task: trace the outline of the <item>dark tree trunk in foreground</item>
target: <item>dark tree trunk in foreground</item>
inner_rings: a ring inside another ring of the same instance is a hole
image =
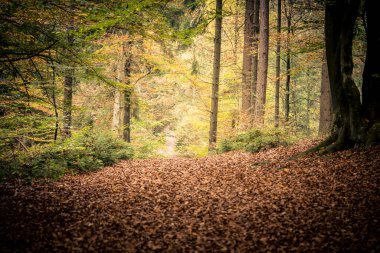
[[[365,8],[367,19],[367,47],[365,67],[363,75],[362,98],[363,103],[362,106],[362,111],[364,120],[367,124],[368,134],[366,142],[369,145],[380,140],[380,66],[379,62],[380,56],[380,28],[379,30],[380,18],[375,1],[366,0]]]
[[[329,79],[327,65],[326,61],[326,57],[324,57],[323,60],[321,74],[321,85],[320,106],[319,128],[319,135],[327,135],[331,133],[332,121],[332,111],[331,96]]]
[[[276,56],[276,75],[275,96],[275,111],[274,122],[274,126],[277,127],[279,126],[279,103],[280,83],[280,75],[281,63],[280,59],[281,47],[281,1],[283,0],[278,0],[277,13],[277,35]]]
[[[222,0],[216,0],[216,12],[215,27],[214,50],[213,76],[212,85],[212,94],[211,109],[210,120],[209,143],[209,150],[213,150],[216,146],[217,134],[217,126],[218,104],[218,97],[219,83],[220,67],[221,45],[222,18]]]
[[[352,57],[352,49],[353,33],[356,19],[358,15],[360,0],[338,0],[326,2],[325,26],[326,46],[326,53],[332,98],[334,117],[334,127],[332,136],[318,147],[327,146],[325,150],[329,152],[351,147],[358,144],[368,143],[368,145],[379,140],[379,113],[380,93],[378,92],[380,71],[377,62],[379,55],[379,50],[380,44],[378,26],[379,16],[374,12],[375,6],[374,1],[367,1],[366,5],[366,9],[368,17],[367,58],[365,64],[365,69],[363,79],[363,104],[361,104],[359,91],[352,77],[353,64]]]
[[[245,9],[244,35],[243,61],[242,72],[242,123],[245,129],[250,126],[252,114],[252,92],[251,88],[252,84],[252,78],[253,48],[253,32],[254,10],[254,0],[246,0]]]
[[[260,0],[260,23],[259,46],[258,73],[257,97],[256,101],[255,112],[255,122],[259,125],[264,124],[264,120],[266,97],[267,80],[268,66],[268,59],[269,37],[269,0]]]

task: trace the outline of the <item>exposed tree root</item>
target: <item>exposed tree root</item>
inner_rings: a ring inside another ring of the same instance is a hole
[[[318,152],[324,153],[325,152],[326,148],[334,144],[334,142],[338,139],[338,135],[337,133],[333,133],[327,138],[323,141],[317,145],[307,150],[289,158],[287,161],[291,161],[313,153]]]

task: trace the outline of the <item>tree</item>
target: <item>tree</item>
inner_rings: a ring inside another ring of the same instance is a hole
[[[287,43],[286,52],[286,75],[285,96],[285,120],[286,124],[289,120],[290,106],[290,90],[291,72],[290,74],[291,68],[291,54],[290,39],[292,28],[293,5],[293,0],[289,0],[287,5],[286,3],[285,8],[285,15],[287,22],[287,30],[286,45]]]
[[[363,74],[363,104],[360,100],[360,92],[356,85],[352,76],[353,69],[352,48],[354,33],[355,23],[359,13],[360,0],[346,1],[330,1],[326,2],[325,23],[326,53],[332,98],[332,102],[334,115],[334,127],[332,135],[327,140],[320,144],[317,148],[326,147],[326,151],[330,152],[345,148],[351,147],[357,144],[366,143],[368,145],[379,140],[379,109],[380,93],[374,91],[379,90],[379,77],[380,71],[373,58],[379,56],[380,37],[376,27],[379,20],[378,15],[373,11],[375,7],[373,1],[366,1],[367,25],[367,58],[365,62],[365,70]]]
[[[216,0],[216,10],[215,27],[214,50],[213,74],[212,85],[212,92],[211,107],[210,120],[209,143],[209,151],[215,148],[217,137],[217,126],[218,104],[218,95],[219,85],[220,67],[221,45],[222,18],[222,0]]]
[[[131,51],[132,47],[132,41],[123,41],[121,44],[121,48],[119,56],[117,63],[116,70],[117,74],[116,81],[125,86],[121,87],[115,87],[114,103],[112,125],[112,129],[121,137],[127,142],[131,141],[131,93],[130,81],[131,73],[132,55]]]
[[[244,34],[243,62],[242,71],[242,117],[244,128],[250,125],[252,114],[252,79],[253,71],[252,73],[253,55],[253,41],[254,31],[253,27],[254,17],[254,0],[246,0],[245,9]]]
[[[260,0],[260,24],[259,45],[258,52],[259,50],[258,65],[258,75],[257,96],[255,110],[255,122],[260,125],[264,123],[264,119],[266,98],[267,79],[268,67],[268,60],[269,38],[269,1],[265,0]]]
[[[332,125],[332,120],[333,116],[332,111],[331,96],[329,79],[327,67],[326,59],[324,56],[322,64],[321,77],[321,85],[320,106],[319,128],[319,134],[322,135],[326,135],[330,134]]]
[[[280,90],[280,81],[281,61],[281,55],[280,57],[281,51],[281,1],[283,0],[278,0],[277,7],[277,38],[276,43],[277,41],[276,48],[276,77],[275,98],[275,108],[274,123],[275,127],[279,127],[279,110]]]

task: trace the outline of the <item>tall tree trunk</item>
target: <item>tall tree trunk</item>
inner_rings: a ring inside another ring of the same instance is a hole
[[[329,79],[327,66],[326,57],[324,56],[322,64],[321,77],[321,83],[320,106],[319,129],[319,135],[327,135],[331,133],[333,115],[332,112],[331,96]]]
[[[258,73],[258,51],[259,31],[259,25],[260,23],[259,18],[260,4],[260,0],[254,0],[254,10],[253,31],[253,54],[252,73],[253,71],[252,80],[252,103],[252,119],[254,122],[255,112],[257,87]]]
[[[376,1],[367,0],[365,6],[367,17],[367,49],[365,65],[363,75],[363,117],[371,123],[380,122],[380,66],[379,62],[380,56],[380,30],[378,26],[380,23],[380,17],[376,8],[375,3]]]
[[[379,62],[380,56],[380,29],[377,27],[380,23],[380,19],[375,1],[366,0],[365,7],[367,19],[367,45],[366,60],[363,75],[363,84],[362,89],[363,97],[363,110],[362,110],[364,119],[368,122],[369,126],[376,125],[378,129],[375,131],[379,132],[380,130],[379,126],[380,122],[380,66]],[[375,136],[369,136],[368,145],[375,140],[371,140]]]
[[[258,69],[258,74],[257,97],[255,111],[255,121],[258,125],[262,125],[264,122],[265,107],[266,99],[267,77],[268,67],[268,59],[269,37],[269,0],[260,0],[260,23],[259,46]]]
[[[127,142],[131,142],[131,134],[130,130],[131,118],[131,90],[130,86],[131,66],[132,57],[131,50],[131,41],[122,43],[119,59],[117,67],[117,81],[126,85],[127,86],[122,88],[118,87],[115,88],[114,107],[113,112],[112,129],[122,138]]]
[[[234,22],[234,46],[233,51],[234,61],[234,65],[238,64],[237,63],[238,55],[237,55],[239,40],[239,26],[240,8],[240,0],[236,0],[235,5],[236,13],[235,11]]]
[[[282,14],[281,7],[281,1],[283,0],[278,0],[277,13],[277,35],[276,56],[276,75],[275,96],[275,111],[274,122],[274,126],[277,127],[279,126],[279,103],[280,83],[280,75],[281,63],[280,59],[281,47],[281,12]]]
[[[222,0],[216,0],[216,12],[215,27],[214,50],[213,76],[212,85],[212,94],[211,109],[210,120],[209,143],[209,150],[213,150],[216,146],[217,134],[217,126],[218,104],[218,96],[219,84],[220,68],[221,46],[222,17]]]
[[[242,123],[245,128],[249,128],[251,122],[251,118],[252,112],[251,113],[252,103],[251,99],[252,97],[252,74],[253,52],[253,31],[254,9],[254,0],[246,0],[245,8],[244,37],[243,59],[242,76]]]
[[[132,60],[132,56],[131,49],[132,43],[133,42],[129,41],[123,43],[123,51],[125,59],[124,69],[125,83],[128,87],[124,90],[124,107],[123,128],[123,138],[126,142],[130,143],[131,141],[131,101],[132,87],[129,87],[130,85],[131,71]]]
[[[69,65],[66,71],[65,70],[64,85],[63,110],[63,127],[62,129],[63,139],[71,137],[72,119],[72,114],[73,92],[73,88],[75,80],[74,78],[75,72],[73,67]],[[72,46],[74,41],[74,37],[72,33],[73,28],[72,26],[68,28],[68,35],[67,40],[68,42],[68,46]]]
[[[330,1],[326,3],[325,27],[326,45],[326,53],[332,98],[334,116],[335,138],[331,138],[332,145],[327,147],[327,151],[333,151],[351,146],[356,143],[360,142],[360,127],[361,123],[360,110],[360,93],[354,82],[352,75],[353,66],[352,57],[352,48],[353,32],[360,2],[360,0],[351,0],[339,1]]]
[[[289,12],[287,16],[287,43],[286,62],[286,75],[285,94],[285,106],[284,104],[285,110],[285,123],[287,124],[289,120],[290,106],[290,92],[291,72],[290,74],[291,66],[291,53],[290,46],[291,26],[291,21],[292,17],[290,11]]]

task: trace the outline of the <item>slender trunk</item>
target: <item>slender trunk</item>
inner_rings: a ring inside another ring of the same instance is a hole
[[[64,87],[63,108],[63,138],[67,138],[71,136],[72,118],[72,105],[73,97],[74,75],[74,69],[70,67],[69,67],[64,78]]]
[[[52,70],[52,100],[54,109],[55,119],[55,124],[54,137],[54,141],[56,141],[58,137],[59,121],[58,105],[57,104],[55,92],[56,88],[56,75],[55,68],[53,65]]]
[[[268,64],[268,58],[269,36],[269,1],[265,0],[260,0],[260,23],[259,46],[258,73],[257,98],[256,102],[255,115],[255,122],[259,125],[264,124],[264,120],[266,97],[267,80]]]
[[[129,88],[130,83],[131,69],[132,60],[131,47],[131,42],[123,42],[122,45],[118,62],[116,69],[117,73],[117,81],[126,85],[128,87],[121,88],[117,87],[115,90],[114,104],[112,125],[112,129],[122,138],[127,142],[131,142],[131,96],[132,92],[130,86]]]
[[[131,97],[132,91],[131,87],[126,87],[128,88],[124,90],[124,107],[123,128],[123,138],[126,142],[130,143],[131,141]],[[123,43],[123,52],[125,59],[124,72],[125,80],[125,84],[130,85],[131,70],[132,60],[131,45],[131,41],[128,41],[130,42]]]
[[[253,30],[254,0],[246,0],[245,11],[244,43],[243,54],[242,80],[242,120],[244,128],[249,128],[250,125],[252,112],[251,113],[252,102],[251,100],[252,96],[251,92],[252,82],[252,73],[253,51]]]
[[[212,95],[211,108],[210,121],[209,144],[209,150],[213,150],[216,146],[217,134],[217,126],[218,104],[218,96],[219,84],[220,68],[221,46],[222,17],[222,0],[216,0],[216,12],[215,27],[214,50],[213,76],[212,85]]]
[[[237,55],[239,40],[239,25],[240,7],[240,0],[236,0],[235,5],[236,12],[234,18],[234,46],[233,51],[234,61],[234,65],[237,65]]]
[[[256,98],[257,85],[258,73],[258,51],[259,31],[259,22],[260,24],[259,18],[260,4],[260,0],[254,0],[254,10],[253,31],[253,53],[252,74],[253,72],[252,79],[252,92],[251,90],[252,98],[252,120],[254,121],[255,114]]]
[[[275,97],[275,111],[274,122],[274,126],[277,127],[279,126],[279,102],[280,82],[280,72],[281,64],[280,60],[281,46],[281,1],[283,0],[278,0],[277,19],[277,35],[276,56],[276,76]]]
[[[332,111],[331,96],[329,79],[326,60],[326,57],[324,56],[322,64],[321,77],[321,84],[320,105],[319,130],[319,135],[325,135],[330,134],[332,125],[332,116],[333,118]]]
[[[117,135],[117,136],[121,137],[121,124],[124,108],[124,103],[123,92],[120,88],[116,87],[114,93],[114,99],[113,112],[112,125],[112,129]]]
[[[287,43],[286,62],[286,76],[285,95],[285,120],[286,124],[289,120],[290,104],[290,89],[291,75],[290,71],[291,67],[291,56],[290,45],[291,25],[291,16],[290,13],[288,17],[287,15]]]

